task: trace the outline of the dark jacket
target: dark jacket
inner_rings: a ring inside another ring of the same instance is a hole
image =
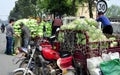
[[[30,38],[30,31],[28,27],[24,25],[21,29],[21,37],[24,38]]]

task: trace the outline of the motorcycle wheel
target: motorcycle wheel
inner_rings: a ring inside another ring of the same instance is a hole
[[[25,68],[27,65],[29,60],[27,59],[25,59],[20,63],[19,68]]]
[[[48,68],[44,69],[45,68],[41,67],[39,69],[39,75],[53,75],[55,74],[51,74],[49,69]]]
[[[14,71],[13,75],[23,75],[24,73],[24,71],[23,70],[19,70],[15,72]],[[35,75],[29,72],[24,75]]]
[[[33,67],[29,67],[34,74],[39,75],[39,69],[37,65],[33,64],[30,65]],[[24,60],[20,63],[19,68],[25,68],[27,65],[29,60],[27,59]],[[34,61],[33,60],[33,62],[34,62]]]

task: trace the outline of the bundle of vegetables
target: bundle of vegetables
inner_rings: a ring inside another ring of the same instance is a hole
[[[35,34],[42,36],[43,36],[43,28],[45,25],[46,31],[46,36],[49,37],[51,36],[52,27],[51,29],[52,23],[47,21],[47,22],[42,21],[38,26],[37,29],[37,33]],[[41,33],[40,34],[40,32],[41,32]]]
[[[88,36],[89,42],[98,42],[105,41],[103,42],[105,43],[101,43],[100,47],[103,48],[108,48],[109,46],[108,42],[105,42],[106,41],[110,41],[108,40],[113,41],[117,39],[114,37],[107,38],[102,32],[101,30],[97,28],[98,24],[95,20],[90,18],[91,19],[85,19],[87,18],[83,19],[77,19],[66,25],[62,25],[61,28],[61,30],[65,30],[65,32],[59,32],[58,39],[59,42],[65,42],[66,39],[65,38],[67,35],[64,33],[68,30],[73,31],[77,31],[78,30],[83,31],[87,33],[89,37]],[[75,34],[76,38],[75,40],[77,44],[87,45],[86,44],[86,39],[87,39],[85,35],[85,34],[78,32],[80,33],[77,33]],[[88,46],[91,48],[98,48],[99,45],[97,44],[92,44]],[[112,47],[117,46],[118,43],[117,42],[113,42],[109,45]],[[74,36],[72,35],[70,35],[72,36],[67,38],[70,38]]]
[[[48,21],[46,22],[45,22],[46,34],[47,37],[50,37],[51,36],[52,26],[51,28],[52,24],[52,23]]]
[[[119,43],[114,41],[115,40],[117,39],[114,37],[110,37],[109,40],[113,41],[112,44],[111,42],[110,47],[113,47],[119,45],[117,44]]]
[[[77,19],[67,25],[65,25],[61,26],[61,30],[79,30],[87,32],[89,37],[89,41],[91,42],[102,41],[107,40],[106,36],[104,35],[100,29],[97,29],[97,25],[98,23],[93,19],[88,19],[84,18],[86,19]],[[80,39],[77,39],[77,43],[83,44],[87,44],[85,43],[86,41],[85,35],[81,33],[77,33],[76,36],[76,37]],[[61,39],[62,37],[59,38]],[[61,36],[61,34],[59,35]]]
[[[20,36],[21,31],[20,28],[20,23],[22,23],[27,26],[28,26],[32,34],[31,35],[33,38],[35,35],[37,34],[35,34],[37,30],[37,25],[38,27],[37,22],[35,19],[19,19],[21,20],[17,20],[14,24],[14,30],[16,34]]]
[[[42,37],[43,35],[43,26],[46,25],[46,31],[47,35],[49,35],[50,37],[51,33],[51,24],[43,21],[38,25],[37,20],[33,19],[19,19],[21,20],[17,20],[14,25],[14,29],[16,34],[20,36],[21,30],[20,29],[20,25],[19,25],[21,22],[25,24],[27,26],[28,26],[31,32],[31,35],[34,39],[34,37],[38,36]]]

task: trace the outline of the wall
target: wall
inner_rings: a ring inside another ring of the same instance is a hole
[[[89,18],[89,10],[87,5],[83,6],[78,6],[77,16],[86,16],[84,17]],[[93,12],[93,18],[96,18],[96,7],[94,7]]]

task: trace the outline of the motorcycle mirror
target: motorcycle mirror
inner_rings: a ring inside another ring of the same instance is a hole
[[[56,31],[57,32],[61,29],[59,28],[57,28]]]
[[[50,37],[51,39],[57,37],[54,35]]]
[[[40,45],[39,47],[39,51],[42,51],[42,47]]]

